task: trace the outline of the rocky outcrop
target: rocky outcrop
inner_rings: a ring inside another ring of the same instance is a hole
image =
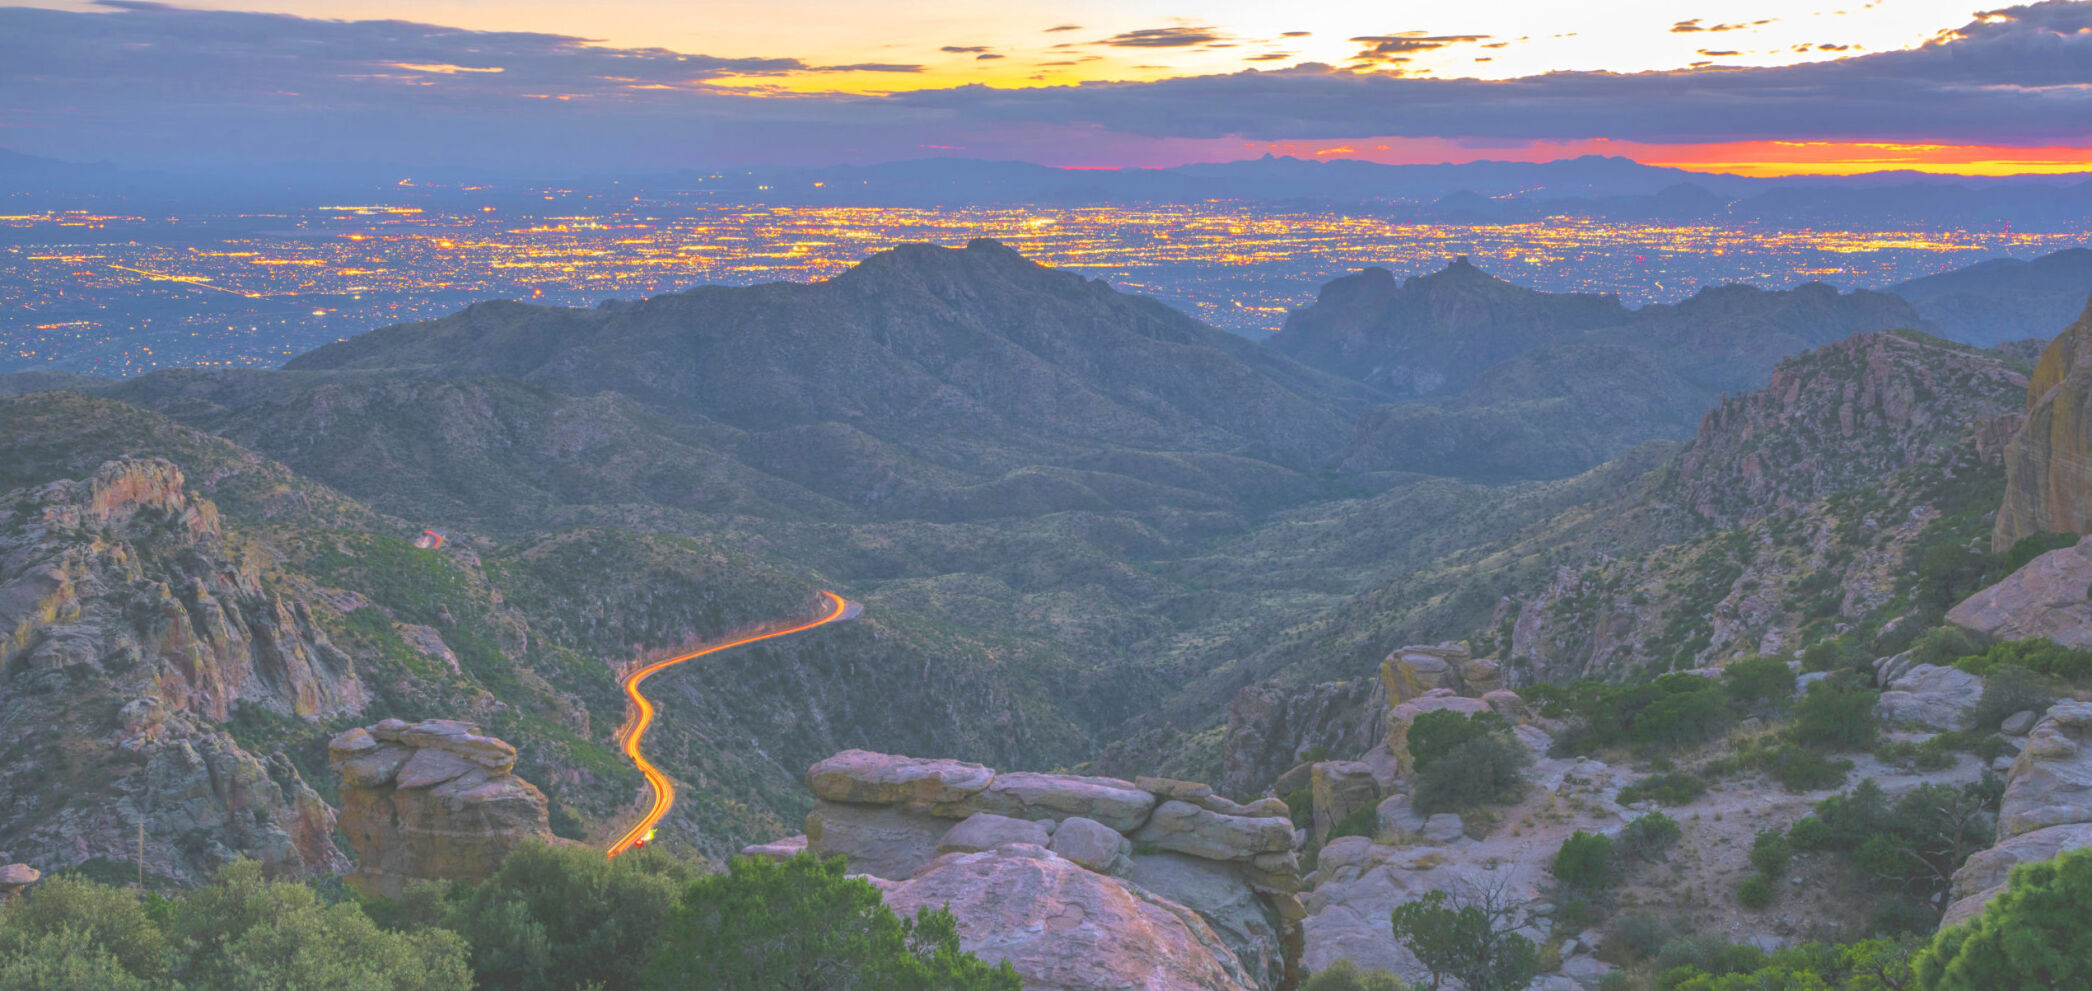
[[[21,891],[41,878],[41,873],[29,865],[16,863],[0,866],[0,904],[20,895]]]
[[[1230,705],[1223,747],[1221,790],[1230,795],[1258,794],[1288,770],[1302,764],[1310,752],[1357,754],[1371,747],[1386,734],[1379,720],[1385,711],[1384,686],[1379,679],[1361,678],[1352,681],[1320,683],[1295,692],[1264,684],[1241,688]]]
[[[1994,528],[1993,547],[2001,552],[2023,537],[2042,532],[2092,533],[2092,302],[2085,311],[2044,350],[2029,381],[2026,396],[2027,419],[2006,449],[2007,488]]]
[[[851,750],[817,762],[805,778],[818,800],[806,819],[805,850],[820,856],[844,856],[853,872],[876,878],[897,910],[927,899],[950,897],[966,947],[991,959],[1011,959],[1030,987],[1282,987],[1297,960],[1300,878],[1288,808],[1270,797],[1245,806],[1220,796],[1203,783],[1155,777],[1136,779],[997,771],[979,765]],[[746,852],[775,857],[790,848],[774,844]],[[1006,890],[957,892],[971,882]],[[1100,943],[1117,927],[1125,927],[1117,943]]]
[[[1980,698],[1983,687],[1982,678],[1953,667],[1919,664],[1901,672],[1889,683],[1877,702],[1878,713],[1886,726],[1935,732],[1949,732],[1961,729],[1966,718]]]
[[[1955,874],[1943,926],[1956,925],[1980,913],[1984,905],[2005,887],[2011,868],[2020,863],[2047,860],[2069,850],[2092,846],[2092,702],[2068,701],[2055,704],[2035,725],[2008,776],[2006,789],[1999,811],[1996,846],[1971,857]]]
[[[933,861],[905,880],[874,879],[889,907],[905,917],[925,908],[951,910],[963,948],[992,963],[1009,962],[1033,991],[1088,991],[1099,988],[1200,989],[1207,991],[1248,991],[1259,986],[1202,916],[1169,899],[1094,872],[1034,844],[1012,844],[988,851],[949,854]]]
[[[411,882],[422,880],[478,880],[492,875],[508,852],[528,839],[550,839],[547,799],[536,787],[512,774],[517,752],[506,742],[478,734],[471,725],[452,720],[428,720],[411,724],[391,718],[372,726],[344,731],[329,742],[329,762],[342,776],[340,825],[359,858],[349,882],[367,896],[398,897]]]
[[[1360,761],[1325,761],[1312,764],[1311,788],[1314,836],[1319,841],[1325,839],[1334,827],[1357,810],[1377,805],[1381,797],[1381,788],[1374,765]]]
[[[1969,435],[1972,425],[2006,411],[2025,386],[2026,378],[1993,353],[1918,334],[1888,332],[1857,335],[1781,362],[1764,390],[1728,398],[1704,416],[1696,437],[1680,457],[1677,485],[1681,500],[1697,514],[1725,525],[1754,521],[1779,510],[1807,506],[1820,498],[1940,457]]]
[[[333,842],[334,815],[282,754],[250,753],[216,725],[243,709],[263,710],[276,719],[318,721],[361,709],[365,694],[347,655],[328,641],[313,612],[239,535],[227,532],[213,503],[190,493],[180,469],[156,458],[106,461],[83,480],[61,480],[0,496],[0,747],[12,756],[0,770],[0,829],[13,851],[49,866],[67,866],[98,857],[129,864],[139,860],[138,825],[145,823],[144,869],[167,882],[199,883],[239,856],[257,858],[274,874],[301,876],[336,872],[348,864]]]
[[[1408,741],[1409,731],[1416,718],[1428,712],[1450,710],[1470,717],[1494,711],[1490,703],[1481,699],[1461,696],[1449,689],[1440,688],[1430,691],[1418,697],[1403,702],[1391,708],[1387,721],[1387,751],[1392,754],[1401,773],[1408,773],[1414,770],[1414,757],[1411,753]]]
[[[2040,637],[2077,649],[2092,649],[2092,597],[2088,597],[2088,588],[2092,588],[2092,538],[2072,546],[2043,554],[1996,584],[1982,590],[1955,606],[1947,615],[1948,621],[1997,639],[2010,640]]]
[[[1445,690],[1458,694],[1478,697],[1503,687],[1501,673],[1495,660],[1474,658],[1464,645],[1446,643],[1433,646],[1408,646],[1398,649],[1383,660],[1380,673],[1386,699],[1393,704],[1399,704],[1437,690]]]

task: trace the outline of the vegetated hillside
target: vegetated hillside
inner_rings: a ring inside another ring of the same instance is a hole
[[[1361,419],[1339,459],[1354,471],[1413,471],[1490,481],[1562,477],[1587,469],[1647,439],[1689,437],[1700,414],[1722,395],[1762,387],[1779,359],[1857,333],[1923,325],[1918,315],[1900,300],[1872,292],[1842,294],[1817,282],[1780,292],[1735,285],[1703,289],[1688,300],[1627,311],[1613,297],[1536,293],[1485,275],[1462,259],[1439,273],[1400,284],[1373,270],[1332,283],[1315,305],[1298,312],[1270,344],[1321,368],[1384,386],[1394,395],[1435,399],[1377,407]]]
[[[1386,269],[1370,268],[1325,284],[1313,305],[1290,314],[1283,328],[1266,342],[1271,349],[1328,372],[1375,386],[1394,397],[1414,397],[1459,394],[1483,369],[1581,331],[1617,326],[1631,314],[1613,295],[1555,294],[1523,288],[1481,271],[1461,255],[1440,272],[1398,282]]]
[[[1943,547],[1973,554],[2003,485],[1999,420],[2016,409],[2021,375],[2006,358],[1914,333],[1864,334],[1787,361],[1775,386],[1732,401],[1706,417],[1699,438],[1684,448],[1654,444],[1575,479],[1519,489],[1477,506],[1495,521],[1390,579],[1279,628],[1260,630],[1213,651],[1226,659],[1193,684],[1201,706],[1178,710],[1184,721],[1224,705],[1235,688],[1264,680],[1288,689],[1359,676],[1397,644],[1472,637],[1479,655],[1502,659],[1518,680],[1614,677],[1700,665],[1737,654],[1798,648],[1865,620],[1877,627],[1910,611],[1919,630],[1952,603],[1939,588],[1915,585],[1906,558]],[[1358,515],[1394,493],[1357,504]]]
[[[737,429],[792,440],[795,431],[839,429],[867,447],[889,443],[928,463],[989,472],[1043,452],[1067,457],[1099,444],[1200,451],[1238,451],[1297,468],[1315,464],[1341,441],[1343,384],[1145,298],[1122,295],[1104,283],[1041,267],[992,241],[977,240],[960,250],[913,244],[881,253],[825,283],[702,288],[592,312],[489,302],[433,323],[388,328],[319,349],[287,364],[290,370],[382,370],[444,376],[502,375],[576,395],[613,390],[642,403],[696,413]],[[832,452],[841,457],[877,457],[843,439]]]
[[[1945,336],[1982,347],[2034,336],[2047,337],[2056,328],[2067,325],[2083,308],[2092,290],[2092,249],[2073,247],[2033,259],[1998,258],[1884,287],[1883,291],[1906,299]]]

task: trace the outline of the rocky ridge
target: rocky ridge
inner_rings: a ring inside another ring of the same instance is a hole
[[[2004,889],[2013,865],[2044,860],[2074,849],[2092,847],[2092,702],[2066,701],[2052,706],[2027,733],[2024,747],[2012,765],[1997,820],[1997,842],[1991,849],[1973,854],[1955,874],[1942,927],[1958,924],[1981,912],[1986,903]]]
[[[108,461],[84,479],[54,482],[0,496],[0,747],[12,755],[0,774],[0,830],[14,852],[48,868],[99,858],[127,865],[138,861],[138,823],[145,821],[144,870],[160,878],[192,884],[235,857],[254,856],[272,871],[298,876],[338,872],[347,862],[333,844],[334,814],[282,753],[250,754],[220,724],[250,706],[282,719],[316,722],[362,708],[366,694],[347,655],[331,643],[305,599],[283,594],[253,550],[223,529],[215,505],[188,492],[182,471],[162,459]]]

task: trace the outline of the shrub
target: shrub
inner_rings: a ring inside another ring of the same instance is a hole
[[[782,987],[828,987],[838,974],[848,974],[862,987],[919,987],[961,991],[1018,991],[1021,981],[1007,963],[993,968],[959,948],[955,923],[949,911],[921,909],[913,919],[902,919],[886,908],[877,889],[861,879],[846,877],[843,858],[823,860],[806,853],[783,862],[737,857],[728,873],[701,878],[690,885],[658,938],[656,954],[647,969],[647,986],[655,991],[702,987],[708,991],[749,991]]]
[[[1750,863],[1760,873],[1770,878],[1776,878],[1785,873],[1790,863],[1792,851],[1784,831],[1778,830],[1765,830],[1756,834],[1749,856]]]
[[[1366,805],[1349,813],[1332,826],[1329,836],[1325,840],[1351,836],[1373,836],[1378,830],[1377,809],[1372,805]]]
[[[1605,936],[1597,954],[1600,959],[1618,966],[1630,965],[1652,957],[1661,950],[1669,935],[1669,927],[1661,920],[1649,914],[1637,912],[1619,919]]]
[[[1796,684],[1797,676],[1785,661],[1774,658],[1759,657],[1740,660],[1730,664],[1722,670],[1723,681],[1732,700],[1742,706],[1752,708],[1769,708],[1781,706],[1791,699]]]
[[[1485,804],[1515,802],[1524,790],[1523,772],[1532,758],[1523,746],[1500,735],[1490,735],[1462,743],[1436,761],[1429,770],[1418,775],[1414,802],[1417,809],[1427,814]]]
[[[1776,899],[1777,889],[1774,883],[1763,874],[1753,874],[1739,885],[1736,896],[1739,904],[1748,909],[1761,910],[1770,906]]]
[[[1312,786],[1299,788],[1280,797],[1287,806],[1292,823],[1296,829],[1313,829],[1313,813]]]
[[[1601,890],[1610,886],[1614,878],[1614,844],[1611,838],[1578,830],[1565,840],[1553,861],[1552,870],[1558,881],[1574,890],[1589,892]]]
[[[2074,546],[2080,541],[2080,535],[2071,532],[2043,531],[2021,538],[2004,554],[1997,573],[2001,577],[2015,572],[2042,555],[2056,550]]]
[[[2046,862],[2020,865],[2012,871],[2007,889],[1990,902],[1982,914],[1968,924],[1943,930],[1912,961],[1922,991],[1985,991],[2002,988],[2092,988],[2092,928],[2087,927],[2085,906],[2092,905],[2092,851],[2078,850]]]
[[[1657,955],[1654,967],[1660,974],[1683,968],[1717,975],[1749,972],[1764,966],[1764,952],[1753,946],[1734,944],[1712,933],[1678,937],[1666,942]]]
[[[1985,679],[1982,693],[1969,718],[1971,728],[1988,731],[1998,729],[2003,721],[2018,712],[2031,710],[2038,713],[2047,709],[2055,700],[2055,695],[2050,689],[2046,679],[2028,668],[2013,663],[1993,667]]]
[[[1688,804],[1703,795],[1707,789],[1706,783],[1694,774],[1683,772],[1668,772],[1650,776],[1623,788],[1618,795],[1618,801],[1624,805],[1647,799],[1672,807]]]
[[[1941,666],[1953,665],[1963,658],[1980,653],[1982,648],[1975,638],[1961,628],[1950,625],[1943,625],[1932,629],[1919,636],[1910,648],[1910,658],[1914,663]]]
[[[1981,653],[1960,658],[1955,664],[1964,670],[1982,676],[2001,666],[2014,665],[2043,675],[2073,681],[2092,678],[2092,652],[2066,648],[2042,637],[1997,643]]]
[[[1830,759],[1809,749],[1791,744],[1784,744],[1759,757],[1760,764],[1769,776],[1790,791],[1807,791],[1833,787],[1842,784],[1852,765],[1850,761]]]
[[[1303,991],[1407,991],[1407,986],[1400,979],[1386,971],[1375,969],[1360,969],[1351,960],[1340,958],[1328,967],[1311,975],[1303,986]]]
[[[1407,738],[1415,769],[1420,772],[1426,770],[1440,758],[1466,742],[1510,731],[1509,723],[1494,712],[1482,712],[1471,716],[1452,710],[1435,710],[1418,716],[1411,724]]]
[[[1443,891],[1431,891],[1421,898],[1396,907],[1391,916],[1391,931],[1432,974],[1434,988],[1446,977],[1454,978],[1471,991],[1513,991],[1524,988],[1537,973],[1538,951],[1532,942],[1511,930],[1516,909],[1490,896],[1455,901]]]
[[[1679,824],[1672,818],[1661,813],[1650,813],[1631,821],[1622,829],[1617,844],[1621,856],[1641,860],[1657,859],[1678,842],[1682,834]]]
[[[1797,821],[1788,830],[1788,841],[1792,849],[1806,851],[1820,850],[1829,846],[1831,842],[1830,828],[1821,819],[1814,816],[1808,816]]]
[[[687,863],[654,850],[639,850],[609,860],[592,849],[527,842],[508,854],[493,877],[459,893],[444,919],[444,926],[464,936],[472,948],[473,967],[479,986],[529,991],[560,991],[597,984],[608,988],[635,987],[655,937],[695,873]]]
[[[1796,706],[1796,717],[1792,731],[1797,742],[1820,746],[1857,750],[1870,748],[1878,733],[1878,719],[1875,708],[1879,693],[1833,676],[1814,683]]]

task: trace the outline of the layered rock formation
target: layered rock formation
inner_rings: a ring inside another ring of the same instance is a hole
[[[318,721],[362,708],[365,693],[347,655],[330,644],[305,600],[286,594],[254,549],[223,528],[215,505],[188,492],[181,472],[165,460],[129,459],[106,462],[85,479],[60,481],[0,496],[0,747],[12,755],[0,772],[0,830],[13,850],[51,867],[101,858],[128,864],[138,859],[138,824],[145,823],[144,869],[167,880],[193,884],[236,857],[255,857],[271,872],[303,876],[347,867],[332,841],[334,815],[282,754],[251,754],[217,725],[243,709],[264,710],[274,719]]]
[[[2092,564],[2092,538],[2075,545],[2043,554],[2004,579],[1960,602],[1946,616],[1950,622],[2000,640],[2013,640],[2040,637],[2077,649],[2092,649]]]
[[[852,750],[814,764],[805,780],[818,800],[808,818],[803,847],[794,839],[748,848],[751,855],[782,856],[802,848],[821,856],[845,856],[854,872],[877,878],[895,908],[951,901],[966,948],[991,960],[1009,959],[1033,988],[1151,987],[1278,988],[1296,976],[1299,877],[1287,807],[1273,798],[1245,806],[1218,796],[1205,784],[1161,778],[1121,779],[994,770],[967,762],[910,758]]]
[[[1974,916],[2006,885],[2013,865],[2046,860],[2070,850],[2092,846],[2092,702],[2068,701],[2055,704],[2034,726],[2009,775],[1999,813],[1996,843],[1991,849],[1972,855],[1955,874],[1948,908],[1941,926],[1956,925]]]
[[[2026,397],[2027,419],[2006,450],[2007,490],[1994,527],[1993,548],[2002,552],[2023,537],[2042,532],[2092,533],[2092,302],[2082,315],[2043,351],[2029,382]]]
[[[428,720],[411,724],[392,718],[371,726],[344,731],[329,743],[329,762],[342,776],[340,826],[358,855],[356,870],[346,880],[367,896],[399,897],[409,883],[420,880],[478,880],[492,875],[508,852],[526,840],[550,838],[547,799],[536,787],[512,774],[517,752],[506,742],[478,734],[471,725],[452,720]]]

